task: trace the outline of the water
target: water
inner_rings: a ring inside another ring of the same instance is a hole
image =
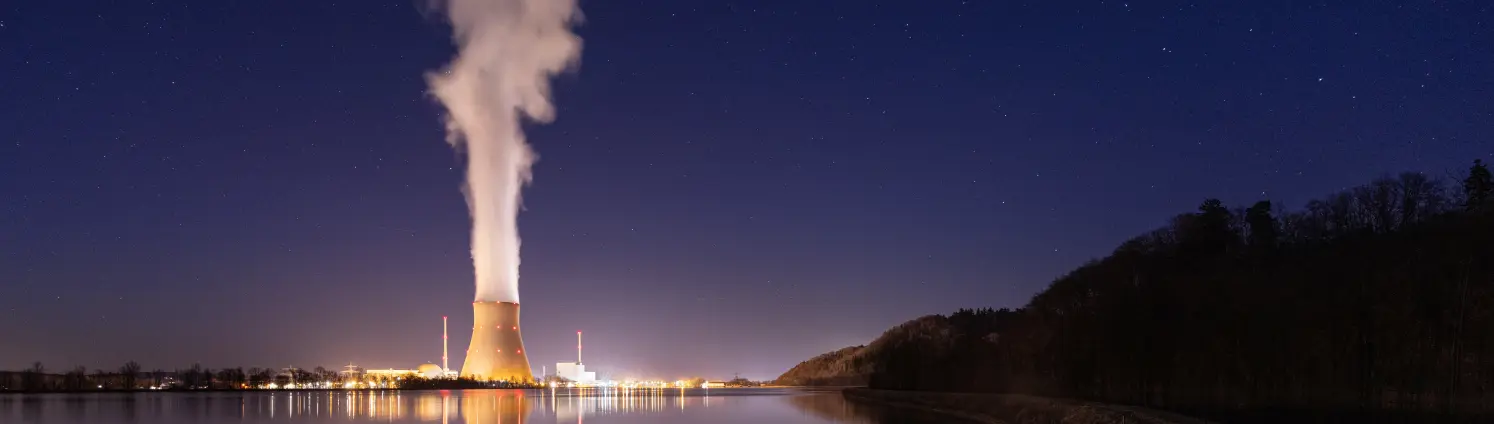
[[[836,392],[817,392],[781,389],[722,389],[652,390],[560,389],[554,390],[370,391],[290,391],[272,392],[124,393],[0,395],[0,423],[77,424],[137,423],[166,424],[205,423],[356,423],[360,422],[470,424],[577,423],[725,424],[740,423],[807,424],[844,423],[881,424],[943,424],[963,421],[923,412],[848,402]]]

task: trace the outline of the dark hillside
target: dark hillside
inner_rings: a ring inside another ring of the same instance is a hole
[[[864,346],[853,346],[820,355],[800,363],[778,377],[772,384],[791,386],[857,386],[866,384],[866,375],[870,372],[860,368],[854,364],[860,361]]]
[[[876,365],[870,358],[879,358],[885,356],[882,352],[893,346],[920,346],[929,347],[941,345],[950,336],[946,317],[934,315],[911,320],[886,331],[869,345],[849,347],[817,356],[795,366],[775,380],[773,384],[800,386],[865,386]]]
[[[1163,228],[1122,243],[1111,255],[1084,265],[1053,282],[1021,309],[960,311],[947,318],[946,338],[868,347],[863,359],[875,365],[869,380],[874,389],[1024,393],[1196,411],[1337,411],[1474,415],[1494,410],[1494,203],[1488,169],[1477,161],[1466,178],[1451,185],[1413,173],[1380,179],[1309,203],[1304,210],[1285,214],[1266,201],[1233,211],[1215,199],[1204,202],[1197,212],[1179,215]]]

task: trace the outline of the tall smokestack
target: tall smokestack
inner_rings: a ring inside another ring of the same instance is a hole
[[[442,338],[443,342],[442,369],[443,373],[449,370],[448,359],[448,338],[447,325],[448,317],[443,315],[443,333]]]
[[[550,77],[577,64],[582,42],[570,29],[580,16],[576,0],[429,0],[432,5],[444,9],[453,29],[453,37],[460,51],[445,69],[425,75],[432,93],[446,108],[447,141],[468,154],[465,192],[473,221],[472,254],[476,281],[474,334],[461,375],[483,379],[510,379],[522,368],[522,379],[532,379],[518,331],[519,240],[516,220],[521,201],[521,188],[531,179],[530,168],[534,158],[522,131],[521,118],[543,123],[553,119],[554,108],[550,101]]]
[[[577,351],[578,355],[578,359],[577,364],[582,364],[582,332],[578,330],[577,334],[578,342]]]

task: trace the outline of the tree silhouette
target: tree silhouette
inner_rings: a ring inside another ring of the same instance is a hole
[[[205,388],[211,389],[215,387],[214,374],[210,368],[204,368],[196,372],[198,373],[199,384]]]
[[[317,381],[317,376],[307,371],[297,368],[292,370],[292,381],[296,383],[299,386]]]
[[[120,367],[121,383],[124,390],[133,390],[137,388],[136,383],[141,368],[139,364],[132,360],[130,360]]]
[[[334,382],[336,379],[336,373],[328,370],[322,366],[316,366],[311,374],[313,379],[322,382]]]
[[[84,389],[85,385],[87,382],[87,371],[85,367],[81,366],[78,366],[67,372],[64,377],[64,386],[65,390],[77,391]]]
[[[209,383],[205,377],[204,379],[204,371],[200,364],[194,364],[189,369],[177,372],[185,386],[190,389],[196,389]]]
[[[242,369],[238,368],[224,368],[217,373],[217,380],[220,386],[232,389],[240,388],[245,382],[247,377]]]
[[[1258,249],[1267,249],[1274,248],[1277,243],[1279,235],[1278,225],[1271,211],[1272,205],[1270,201],[1263,200],[1256,203],[1246,210],[1246,221],[1249,233],[1249,244]]]
[[[275,377],[273,370],[259,368],[255,368],[251,368],[249,377],[251,386],[256,387],[260,387],[275,381]]]
[[[1293,413],[1304,422],[1354,422],[1367,413],[1431,413],[1467,415],[1493,410],[1494,390],[1494,218],[1488,173],[1479,160],[1463,180],[1465,208],[1451,210],[1444,183],[1415,172],[1386,177],[1309,202],[1303,210],[1278,214],[1263,200],[1235,214],[1216,199],[1205,200],[1196,212],[1179,215],[1162,228],[1124,242],[1109,255],[1069,271],[1016,310],[962,310],[949,315],[920,318],[890,330],[861,353],[872,367],[869,383],[873,388],[973,392],[1015,392],[1185,410],[1231,422],[1281,422],[1280,417],[1250,414]]]
[[[1440,181],[1434,180],[1421,173],[1407,172],[1401,174],[1398,178],[1398,188],[1401,199],[1400,211],[1401,215],[1399,222],[1403,225],[1420,222],[1429,218],[1434,214],[1445,209],[1444,187]]]
[[[102,386],[101,388],[109,388],[112,386],[108,380],[106,371],[100,369],[95,369],[89,382],[97,387]]]
[[[33,363],[31,367],[22,372],[21,390],[25,391],[32,391],[45,390],[45,368],[40,361]]]
[[[1494,181],[1488,168],[1482,161],[1476,159],[1463,183],[1465,196],[1465,208],[1470,211],[1485,208],[1491,199],[1491,190],[1494,190]]]
[[[1182,243],[1188,251],[1203,256],[1212,256],[1224,253],[1233,242],[1235,237],[1231,228],[1232,214],[1218,199],[1208,199],[1200,205],[1198,213],[1180,216],[1175,222]]]

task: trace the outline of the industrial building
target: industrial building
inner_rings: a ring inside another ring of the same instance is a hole
[[[393,379],[417,374],[418,370],[404,369],[391,369],[371,369],[364,371],[363,375],[367,377],[381,377]]]
[[[556,372],[558,376],[572,382],[585,384],[596,382],[596,373],[586,371],[582,360],[582,332],[578,330],[577,335],[578,344],[577,347],[577,361],[573,363],[567,362],[556,363]]]
[[[350,363],[344,366],[344,370],[337,373],[345,380],[362,380],[366,378],[378,378],[397,379],[409,376],[417,376],[430,379],[443,378],[457,378],[457,373],[449,370],[447,366],[448,356],[447,317],[443,316],[442,347],[442,364],[438,365],[431,363],[422,364],[415,369],[365,369]]]
[[[576,383],[591,383],[596,381],[596,372],[585,371],[585,366],[579,362],[575,363],[563,362],[556,364],[556,370],[557,376]]]

